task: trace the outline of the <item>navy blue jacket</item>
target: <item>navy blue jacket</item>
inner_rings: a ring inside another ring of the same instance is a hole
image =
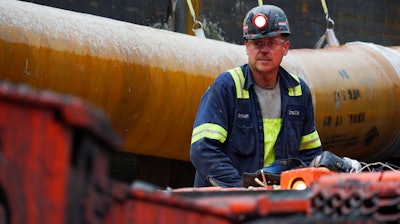
[[[210,186],[209,178],[213,179],[218,185],[226,187],[242,187],[242,173],[247,172],[255,172],[264,166],[264,137],[262,112],[255,92],[253,88],[254,83],[250,67],[246,64],[241,67],[245,80],[243,88],[249,91],[249,99],[238,99],[234,80],[229,72],[225,72],[219,75],[202,97],[194,124],[190,156],[192,163],[196,169],[196,173],[194,187]],[[310,89],[301,78],[297,80],[280,66],[278,74],[281,92],[282,112],[282,126],[275,145],[275,159],[298,158],[309,164],[313,158],[321,153],[321,145],[312,149],[300,150],[301,138],[306,135],[314,132],[316,133],[313,107]],[[206,135],[195,138],[195,129],[208,126],[202,124],[210,124]],[[288,88],[292,88],[301,85],[301,94],[297,96],[289,96]]]

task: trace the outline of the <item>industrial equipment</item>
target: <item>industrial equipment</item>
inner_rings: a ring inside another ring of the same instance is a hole
[[[15,0],[0,0],[0,144],[0,223],[175,223],[253,223],[270,221],[278,223],[323,222],[329,219],[333,222],[346,222],[363,221],[372,223],[395,222],[399,219],[399,192],[400,176],[398,170],[383,170],[371,172],[343,173],[312,167],[301,168],[282,172],[279,189],[269,186],[254,186],[247,188],[224,189],[216,187],[204,188],[160,189],[146,183],[135,182],[131,185],[113,180],[108,173],[109,153],[115,150],[144,155],[188,161],[192,126],[198,104],[203,93],[220,72],[247,62],[244,46],[182,34]],[[353,42],[339,46],[321,49],[292,49],[282,62],[285,69],[304,78],[311,88],[315,109],[317,126],[324,149],[342,157],[348,157],[367,162],[380,161],[400,157],[400,103],[400,50],[398,46],[386,47],[371,43]]]

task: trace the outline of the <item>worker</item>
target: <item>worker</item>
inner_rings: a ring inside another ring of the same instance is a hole
[[[248,63],[220,74],[206,91],[201,100],[197,113],[192,134],[190,153],[190,159],[196,171],[194,187],[216,186],[227,187],[242,187],[242,176],[244,172],[254,172],[269,165],[276,160],[296,158],[308,165],[316,156],[321,154],[322,147],[315,124],[313,104],[310,90],[304,80],[294,74],[290,74],[280,66],[283,56],[287,55],[290,44],[288,38],[291,34],[287,18],[283,10],[273,5],[261,5],[250,10],[245,17],[243,24],[243,36],[248,57]]]

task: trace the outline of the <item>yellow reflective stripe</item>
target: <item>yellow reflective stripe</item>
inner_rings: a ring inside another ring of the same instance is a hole
[[[281,128],[282,123],[282,119],[280,118],[269,119],[265,118],[264,120],[263,118],[264,136],[264,167],[268,166],[269,165],[273,162],[275,161],[275,144]]]
[[[236,68],[228,70],[228,71],[231,75],[234,81],[236,89],[238,99],[249,99],[249,94],[248,90],[244,89],[244,85],[245,79],[242,71],[240,67],[236,67]]]
[[[221,142],[222,143],[224,143],[227,137],[227,132],[224,128],[219,125],[210,123],[206,123],[201,125],[194,128],[192,134],[191,144],[201,139],[202,138],[208,138],[217,140]]]
[[[298,76],[296,75],[288,73],[299,83],[300,83],[300,80]]]
[[[301,96],[302,94],[301,85],[299,85],[293,88],[288,88],[289,92],[288,93],[289,96]]]
[[[300,80],[298,76],[291,74],[290,74],[299,84],[299,85],[293,88],[288,88],[288,95],[291,96],[300,96],[302,95],[302,91],[300,83]]]
[[[303,136],[302,135],[301,141],[300,150],[303,150],[315,148],[321,146],[321,142],[317,131],[315,131],[307,135]]]

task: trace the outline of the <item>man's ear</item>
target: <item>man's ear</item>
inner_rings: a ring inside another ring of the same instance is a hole
[[[246,48],[246,54],[248,55],[249,54],[248,49],[248,40],[246,39],[244,43]]]
[[[286,56],[289,50],[290,45],[290,41],[288,39],[286,42],[285,40],[283,47],[284,45],[284,52],[285,50],[284,55]]]

